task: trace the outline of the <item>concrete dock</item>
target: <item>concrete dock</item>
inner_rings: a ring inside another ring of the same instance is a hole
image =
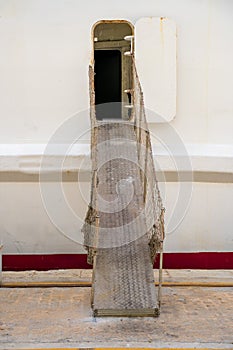
[[[111,317],[93,318],[90,306],[90,292],[91,270],[67,270],[42,272],[31,271],[27,272],[3,272],[2,288],[0,290],[0,349],[51,349],[104,348],[109,347],[126,348],[135,347],[163,349],[168,348],[175,349],[186,348],[233,349],[233,270],[210,271],[194,270],[165,270],[162,302],[161,315],[157,318],[140,317],[134,318]],[[83,282],[83,287],[72,287],[66,286],[66,282]],[[34,287],[25,287],[26,282],[34,282]],[[64,283],[63,287],[55,287],[57,282]],[[40,283],[47,284],[47,288],[40,287]]]

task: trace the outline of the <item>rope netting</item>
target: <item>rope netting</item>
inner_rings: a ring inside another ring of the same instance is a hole
[[[140,170],[140,188],[143,198],[143,210],[146,223],[148,242],[150,249],[152,263],[158,253],[162,252],[164,236],[164,210],[155,171],[151,144],[150,135],[147,123],[142,90],[136,68],[134,58],[132,58],[132,69],[133,87],[131,91],[132,99],[132,111],[130,120],[128,122],[134,128],[138,166]],[[99,226],[98,195],[97,191],[98,183],[98,159],[97,155],[98,151],[98,134],[103,123],[96,119],[94,79],[94,69],[90,65],[89,70],[90,106],[91,130],[91,149],[92,171],[91,198],[84,225],[82,229],[84,236],[84,244],[88,252],[88,263],[93,264],[93,258],[98,248],[98,243],[97,239],[99,232]]]

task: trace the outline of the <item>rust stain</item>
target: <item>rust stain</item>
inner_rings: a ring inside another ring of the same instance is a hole
[[[161,33],[163,30],[163,21],[166,20],[166,17],[160,17],[160,29]]]
[[[163,25],[163,21],[167,18],[165,17],[160,17],[160,33],[162,46],[164,46],[164,34]]]

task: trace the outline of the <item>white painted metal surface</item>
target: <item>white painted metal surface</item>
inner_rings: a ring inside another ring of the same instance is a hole
[[[136,26],[136,31],[141,18],[149,15],[159,18],[165,15],[168,19],[162,19],[166,34],[171,23],[175,23],[177,28],[177,99],[176,117],[170,113],[171,123],[154,124],[153,115],[149,116],[156,164],[162,171],[173,172],[176,166],[166,152],[166,144],[169,142],[175,153],[175,147],[169,133],[172,128],[179,137],[189,154],[194,172],[200,171],[208,177],[214,172],[229,174],[233,172],[233,151],[232,147],[233,119],[232,93],[233,89],[233,23],[232,18],[233,4],[231,0],[218,1],[180,0],[175,2],[168,0],[134,2],[134,4],[120,0],[116,3],[106,6],[99,3],[83,2],[81,8],[79,1],[52,0],[45,2],[30,0],[9,0],[0,2],[0,76],[0,122],[0,174],[8,171],[20,173],[38,173],[42,153],[47,142],[56,129],[75,113],[85,110],[86,112],[80,116],[77,130],[80,134],[88,130],[89,125],[88,104],[88,66],[91,55],[91,28],[96,21],[103,19],[126,19]],[[4,253],[52,253],[61,252],[65,253],[83,251],[81,247],[62,235],[49,220],[42,202],[38,183],[1,182],[0,187],[0,216],[0,239],[4,245]],[[233,225],[232,210],[232,183],[218,183],[196,182],[193,186],[193,192],[188,213],[181,224],[174,233],[166,236],[165,251],[173,252],[212,251],[232,251],[232,229]],[[68,183],[67,187],[69,202],[73,203],[74,210],[84,217],[89,196],[88,183],[84,183],[86,196],[84,201],[75,183]],[[68,158],[65,170],[70,171],[82,167],[82,161],[88,153],[88,133]],[[166,209],[166,223],[168,224],[173,211],[177,196],[177,183],[170,183],[163,187]],[[148,74],[149,67],[140,73],[140,78],[143,84],[143,74]],[[148,98],[153,91],[144,92],[146,103]],[[162,98],[168,98],[170,111],[172,99],[164,94]],[[142,32],[143,40],[148,39],[148,34]]]
[[[41,199],[40,189],[38,183],[0,183],[0,197],[4,199],[4,206],[1,207],[0,217],[1,227],[1,238],[4,243],[4,253],[44,254],[55,253],[84,253],[82,246],[67,237],[56,228],[50,220],[46,212]],[[165,252],[199,252],[218,251],[229,252],[233,250],[232,235],[232,208],[230,204],[232,200],[233,184],[194,183],[193,188],[191,201],[188,210],[182,222],[177,229],[167,234],[165,241]],[[81,218],[85,217],[85,209],[89,199],[89,183],[81,183],[81,192],[77,187],[77,183],[68,183],[64,185],[64,191],[67,200],[72,210]],[[169,225],[175,208],[179,192],[179,183],[167,183],[165,187],[160,183],[166,209],[165,218],[166,230]],[[80,220],[80,225],[77,224],[77,241],[82,235],[80,230],[82,225]],[[67,226],[67,232],[72,229],[73,223],[68,223],[64,217],[64,222]]]
[[[135,54],[137,67],[144,94],[145,106],[147,109],[147,118],[148,122],[165,122],[170,121],[176,116],[176,27],[175,22],[167,18],[149,17],[145,17],[138,20],[135,25]],[[156,118],[155,113],[162,117],[160,118]]]

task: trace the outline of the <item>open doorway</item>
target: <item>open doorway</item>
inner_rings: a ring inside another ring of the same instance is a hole
[[[96,116],[98,120],[111,119],[129,119],[131,111],[130,106],[131,98],[128,91],[132,90],[132,41],[128,40],[125,40],[133,35],[133,28],[131,24],[125,21],[101,21],[96,24],[93,29],[94,54],[95,88],[95,94]]]
[[[94,54],[95,64],[95,103],[97,106],[96,110],[97,112],[97,119],[117,118],[121,118],[121,97],[122,93],[121,88],[121,52],[118,50],[95,50],[95,56]],[[110,105],[103,106],[101,105],[106,103]]]

